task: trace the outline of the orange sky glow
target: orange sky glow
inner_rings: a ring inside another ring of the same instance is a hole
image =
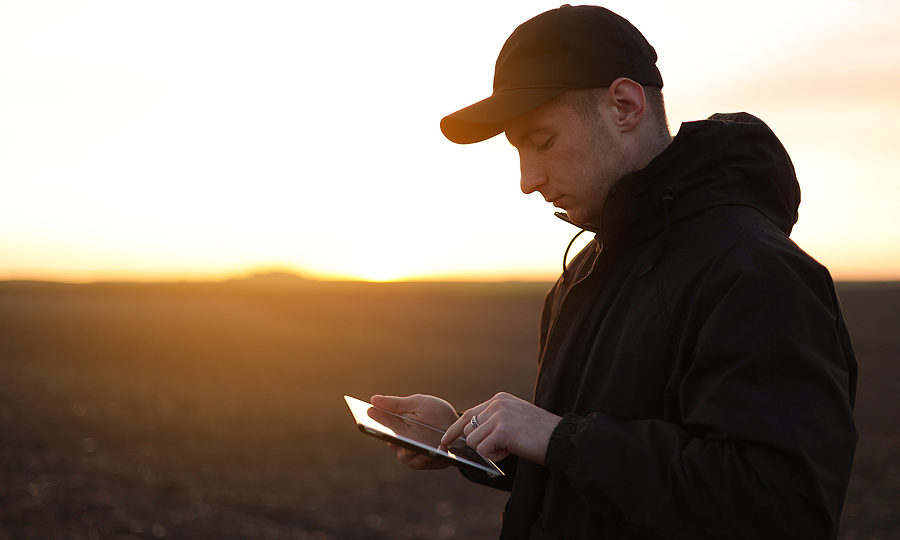
[[[561,268],[563,250],[576,229],[552,217],[553,209],[538,196],[519,193],[517,156],[502,136],[474,146],[446,142],[438,128],[440,117],[490,94],[494,60],[507,35],[521,22],[559,3],[521,1],[432,3],[412,2],[219,2],[192,0],[147,3],[38,1],[0,4],[0,279],[96,280],[219,279],[262,269],[288,270],[319,278],[383,280],[412,279],[554,279]],[[671,127],[718,112],[745,110],[768,122],[791,154],[804,192],[793,240],[830,269],[836,280],[899,280],[900,268],[900,5],[889,1],[831,2],[620,1],[603,3],[632,21],[657,49]]]

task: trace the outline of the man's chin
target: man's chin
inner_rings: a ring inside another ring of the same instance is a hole
[[[571,209],[563,208],[559,210],[561,210],[567,215],[568,219],[578,226],[582,226],[585,222],[582,213],[577,210],[579,209]]]
[[[564,213],[568,220],[577,226],[590,231],[595,231],[599,230],[599,219],[592,219],[592,217],[585,212],[581,212],[577,209],[561,209]]]

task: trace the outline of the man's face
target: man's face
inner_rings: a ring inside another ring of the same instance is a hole
[[[624,149],[611,124],[609,111],[604,113],[602,105],[593,119],[588,119],[564,98],[555,100],[508,122],[505,126],[506,137],[519,153],[522,191],[527,194],[537,191],[549,202],[567,212],[571,220],[580,225],[599,224],[603,206],[611,185],[627,172]]]

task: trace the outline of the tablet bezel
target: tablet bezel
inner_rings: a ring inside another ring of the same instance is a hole
[[[448,451],[443,450],[397,434],[390,428],[369,417],[367,413],[368,409],[372,408],[384,413],[399,417],[406,421],[443,433],[445,431],[438,428],[392,412],[374,406],[370,403],[344,394],[345,400],[358,427],[363,433],[401,446],[462,468],[473,469],[487,474],[491,477],[497,477],[504,476],[503,471],[491,460],[479,455],[489,466],[483,465]],[[357,415],[363,415],[362,419]],[[464,444],[464,439],[460,438]]]

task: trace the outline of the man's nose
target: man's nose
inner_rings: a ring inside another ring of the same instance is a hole
[[[530,194],[537,190],[546,183],[547,179],[542,169],[532,162],[520,157],[520,173],[521,171],[520,185],[521,191],[525,194]]]

